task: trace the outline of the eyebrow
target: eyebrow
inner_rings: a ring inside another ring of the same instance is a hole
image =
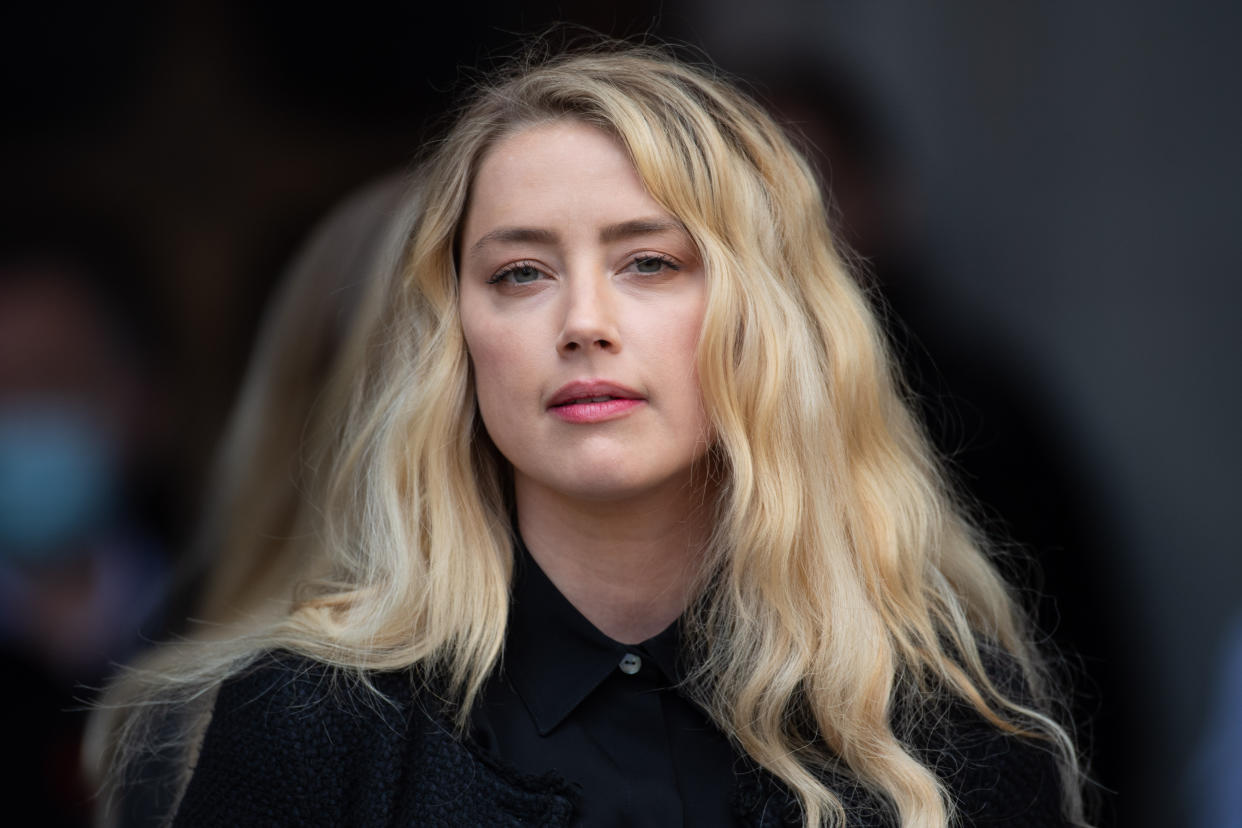
[[[638,236],[663,233],[673,231],[681,232],[683,228],[679,222],[662,218],[641,218],[606,226],[600,232],[600,242],[610,243]],[[487,233],[471,246],[471,251],[476,252],[489,244],[498,242],[517,243],[556,244],[559,240],[559,235],[553,231],[540,228],[514,227],[501,227]]]
[[[682,231],[682,225],[678,222],[671,220],[658,218],[650,219],[637,219],[608,226],[602,229],[600,235],[600,241],[607,243],[618,241],[638,236],[674,231]]]

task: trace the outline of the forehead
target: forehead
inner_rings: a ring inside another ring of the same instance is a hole
[[[560,162],[575,159],[596,163],[607,162],[622,162],[632,168],[632,164],[624,147],[614,134],[607,130],[572,117],[563,117],[522,125],[504,133],[485,150],[478,163],[474,175],[474,187],[478,186],[481,179],[493,178],[496,174],[511,175],[523,169],[534,175],[546,165],[549,172],[562,167]]]
[[[471,186],[469,204],[462,228],[467,241],[497,224],[519,222],[526,224],[577,224],[634,217],[624,214],[669,215],[651,196],[619,139],[602,129],[574,120],[559,120],[525,127],[495,143],[481,160]]]

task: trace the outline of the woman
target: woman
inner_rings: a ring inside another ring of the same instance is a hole
[[[172,739],[196,753],[174,824],[423,824],[1054,825],[1081,821],[1073,746],[1042,698],[1038,667],[1017,607],[951,497],[898,389],[872,311],[835,252],[814,176],[777,126],[751,101],[710,75],[654,51],[613,47],[522,66],[479,93],[421,169],[422,214],[386,297],[343,363],[322,406],[309,573],[288,617],[233,644],[184,654],[177,669],[128,680],[127,692],[196,723],[185,702],[215,699],[204,736]],[[150,712],[131,718],[116,743],[124,752],[167,735],[168,722]]]

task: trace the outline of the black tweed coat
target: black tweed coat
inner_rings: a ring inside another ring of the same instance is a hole
[[[528,777],[512,772],[453,735],[443,715],[423,702],[409,673],[376,673],[374,683],[393,703],[332,678],[328,670],[314,662],[284,654],[271,656],[222,686],[194,770],[173,822],[178,828],[272,826],[573,826],[576,791],[556,776]],[[1027,742],[1004,736],[966,711],[949,712],[920,748],[957,799],[957,825],[1044,828],[1066,824],[1059,812],[1060,788],[1056,763],[1048,752]],[[769,774],[754,768],[739,775],[732,802],[737,826],[780,828],[802,824],[797,803]],[[849,826],[889,826],[893,822],[869,795],[844,778],[827,780],[846,805]]]

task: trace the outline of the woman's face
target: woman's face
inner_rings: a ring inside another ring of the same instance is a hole
[[[500,141],[484,157],[474,181],[460,242],[460,312],[482,418],[492,440],[514,467],[515,486],[543,488],[546,494],[580,500],[618,500],[675,491],[687,483],[691,467],[707,450],[710,428],[702,404],[694,358],[707,295],[696,246],[678,221],[650,197],[622,146],[605,131],[566,119],[529,127]]]

